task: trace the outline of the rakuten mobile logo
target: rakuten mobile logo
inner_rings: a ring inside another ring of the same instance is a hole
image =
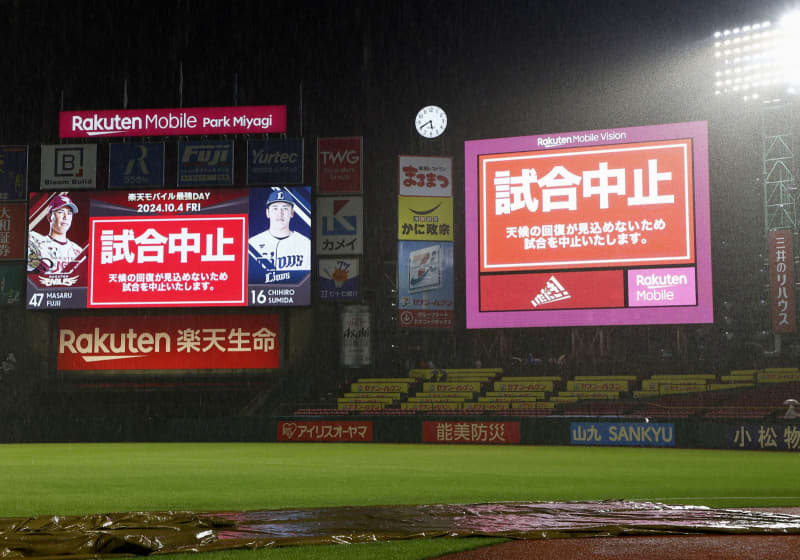
[[[117,114],[112,117],[101,117],[96,114],[92,116],[85,118],[78,115],[72,115],[72,130],[84,132],[89,136],[96,136],[122,134],[128,131],[142,129],[143,127],[143,120],[139,117],[121,117]]]
[[[357,164],[360,160],[360,153],[356,150],[346,150],[337,152],[321,151],[322,160],[325,165],[347,163],[353,165]]]
[[[128,359],[140,357],[154,352],[159,353],[169,353],[171,349],[171,338],[169,333],[163,332],[138,332],[131,328],[127,332],[117,333],[102,332],[98,327],[92,331],[79,334],[70,329],[59,329],[59,355],[68,353],[80,355],[83,360],[88,363],[121,359]]]
[[[534,307],[566,300],[571,298],[571,295],[555,277],[556,276],[551,276],[547,281],[539,293],[531,302]]]
[[[241,107],[223,107],[176,109],[160,109],[105,111],[64,111],[60,112],[59,134],[61,138],[108,136],[152,136],[167,135],[236,134],[274,132],[286,132],[286,106],[245,106]]]

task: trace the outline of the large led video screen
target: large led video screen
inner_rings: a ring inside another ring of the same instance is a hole
[[[710,250],[707,123],[703,122],[684,123],[469,141],[465,142],[466,312],[467,328],[503,328],[560,326],[713,323]]]
[[[126,308],[135,307],[257,307],[310,305],[311,259],[311,187],[268,187],[255,189],[161,190],[95,193],[83,191],[42,192],[30,194],[28,226],[27,283],[27,308],[32,309]]]

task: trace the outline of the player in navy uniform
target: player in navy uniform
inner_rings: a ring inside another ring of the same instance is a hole
[[[250,238],[249,243],[251,248],[258,256],[258,261],[268,270],[284,271],[293,270],[310,270],[311,247],[310,240],[301,233],[291,230],[290,223],[294,215],[294,203],[287,192],[280,190],[273,190],[268,197],[266,207],[266,215],[269,220],[269,229]]]

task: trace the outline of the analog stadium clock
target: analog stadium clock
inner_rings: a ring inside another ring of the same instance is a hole
[[[437,137],[444,133],[447,125],[447,116],[444,110],[440,107],[434,105],[430,105],[420,109],[415,118],[415,126],[418,133],[422,136],[426,138],[432,139]]]

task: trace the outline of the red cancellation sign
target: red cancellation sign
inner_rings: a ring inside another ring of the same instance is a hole
[[[576,268],[602,268],[628,266],[690,264],[695,262],[692,151],[692,139],[671,140],[485,155],[479,156],[480,220],[480,272],[489,272]]]
[[[515,444],[520,443],[520,422],[494,422],[424,421],[422,428],[423,442],[436,443],[462,443],[485,444]]]
[[[279,367],[280,331],[280,317],[276,314],[256,314],[127,316],[123,317],[100,316],[64,317],[59,319],[57,368],[61,371],[100,370],[140,370],[145,371],[172,370],[273,369]]]
[[[277,426],[277,441],[331,442],[373,442],[373,426],[371,421],[280,421]]]
[[[246,277],[247,215],[214,215],[213,217],[201,216],[177,216],[163,217],[149,216],[103,217],[90,219],[89,295],[86,307],[127,307],[172,305],[177,306],[225,306],[246,304]]]
[[[769,252],[770,292],[772,325],[773,333],[791,333],[796,331],[796,312],[792,231],[787,229],[769,231]]]

